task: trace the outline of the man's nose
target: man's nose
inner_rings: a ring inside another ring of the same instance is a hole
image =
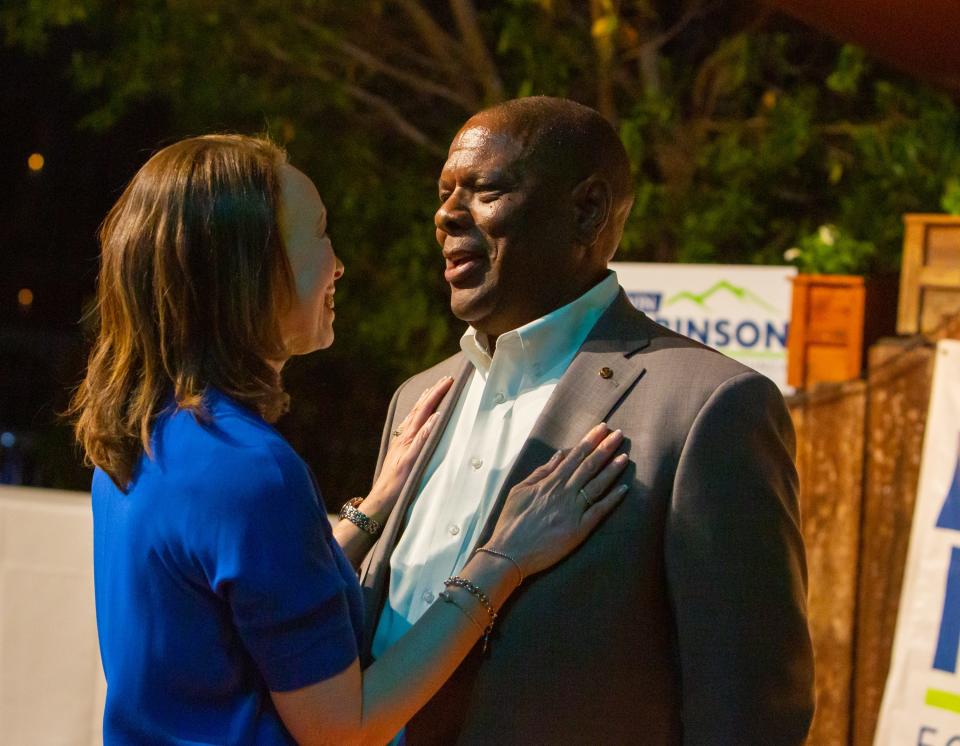
[[[458,195],[455,191],[441,205],[435,214],[435,224],[438,230],[449,235],[460,235],[472,226],[472,218],[469,212],[458,199]]]

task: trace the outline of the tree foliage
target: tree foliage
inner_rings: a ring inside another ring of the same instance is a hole
[[[34,0],[1,6],[6,41],[37,53],[68,38],[74,49],[69,73],[93,103],[84,125],[107,131],[132,103],[162,100],[172,111],[170,137],[214,130],[267,131],[289,148],[292,160],[314,178],[329,206],[334,243],[348,268],[338,300],[340,338],[333,351],[293,367],[289,375],[302,392],[322,381],[336,408],[309,396],[290,428],[309,453],[317,418],[343,434],[358,417],[358,438],[325,445],[327,457],[351,462],[372,444],[383,400],[398,378],[420,369],[455,347],[458,325],[448,314],[432,224],[437,176],[450,137],[472,112],[506,98],[534,94],[564,95],[594,106],[618,126],[630,155],[636,179],[636,202],[618,258],[659,261],[780,263],[791,246],[811,246],[822,226],[834,227],[858,252],[842,265],[859,271],[899,267],[902,213],[960,206],[960,112],[947,96],[883,67],[855,47],[845,46],[747,0],[500,0],[371,0],[357,3],[332,0],[123,0]]]

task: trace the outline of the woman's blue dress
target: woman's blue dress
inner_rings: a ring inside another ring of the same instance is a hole
[[[152,434],[152,457],[142,456],[126,494],[97,468],[92,484],[96,605],[100,650],[108,684],[103,735],[107,744],[129,743],[198,744],[204,743],[259,744],[293,743],[273,705],[268,691],[292,691],[342,672],[357,658],[362,627],[362,604],[356,575],[334,539],[310,470],[280,434],[257,414],[213,389],[204,396],[210,422],[203,422],[187,411],[167,412],[158,418]]]

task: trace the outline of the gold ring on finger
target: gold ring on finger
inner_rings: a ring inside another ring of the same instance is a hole
[[[587,509],[588,509],[592,506],[593,502],[586,494],[583,488],[580,488],[577,493],[578,497],[582,498],[584,502]]]
[[[394,437],[400,437],[402,434],[402,428],[398,428],[392,431],[393,438]]]

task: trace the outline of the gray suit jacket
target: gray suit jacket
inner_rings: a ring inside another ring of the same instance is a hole
[[[486,658],[474,650],[450,681],[407,727],[409,743],[512,744],[786,745],[803,743],[813,714],[813,659],[805,612],[806,570],[798,514],[794,432],[780,393],[771,381],[730,359],[658,325],[633,308],[623,293],[598,321],[558,385],[514,464],[480,541],[489,536],[509,489],[559,449],[573,446],[591,426],[603,420],[624,431],[632,464],[627,472],[631,488],[622,504],[572,556],[523,584],[504,607]],[[361,573],[367,612],[366,638],[369,645],[389,587],[389,560],[426,465],[472,368],[460,353],[401,385],[390,406],[382,439],[381,461],[391,432],[427,386],[446,373],[456,377],[453,390],[441,407],[441,419]],[[608,379],[598,374],[605,366],[614,372]]]

